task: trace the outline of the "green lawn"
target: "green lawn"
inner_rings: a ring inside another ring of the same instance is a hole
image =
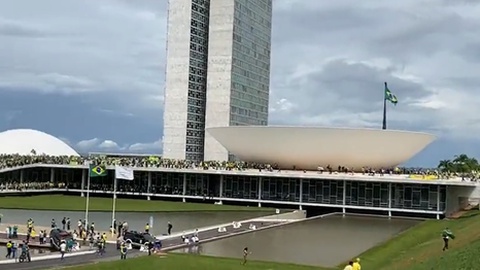
[[[386,269],[390,270],[395,269],[405,269],[420,270],[433,269],[464,270],[478,269],[479,256],[474,253],[479,250],[474,248],[480,246],[480,212],[477,210],[471,210],[461,218],[453,220],[428,220],[410,229],[396,237],[360,255],[362,262],[362,269],[372,269],[379,270]],[[456,236],[455,240],[451,240],[450,247],[450,251],[442,252],[443,242],[441,238],[441,232],[445,227],[449,227],[453,231]],[[458,267],[462,265],[471,265],[476,267]],[[467,258],[465,254],[474,254]]]
[[[311,270],[322,270],[321,268],[308,266],[304,266],[289,264],[283,264],[268,262],[249,261],[246,265],[241,265],[242,261],[238,259],[220,258],[195,255],[169,254],[165,257],[153,256],[145,256],[119,261],[105,262],[70,268],[68,269],[81,270],[109,270],[113,269],[118,270],[139,270],[137,269],[148,270],[152,269],[159,270],[232,270]]]
[[[246,207],[242,206],[216,205],[212,203],[205,204],[199,203],[188,203],[164,201],[148,201],[145,199],[117,199],[116,211],[123,212],[176,212],[199,211],[257,211],[274,212],[271,208]],[[50,210],[67,211],[85,211],[85,206],[86,198],[78,196],[52,195],[38,195],[40,196],[22,197],[11,196],[9,197],[0,197],[0,207],[6,209]],[[90,197],[89,211],[112,211],[112,198],[104,198]]]

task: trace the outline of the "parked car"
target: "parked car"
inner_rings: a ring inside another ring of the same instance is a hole
[[[131,241],[133,249],[134,248],[140,248],[140,246],[147,242],[151,243],[155,242],[155,238],[151,235],[148,233],[132,231],[128,231],[127,233],[126,231],[123,237],[118,238],[117,243],[117,249],[120,249],[120,245],[122,241],[127,241],[127,240]]]
[[[49,235],[51,247],[54,249],[59,250],[61,241],[63,240],[67,242],[69,241],[73,241],[73,235],[67,231],[56,228],[51,230]]]

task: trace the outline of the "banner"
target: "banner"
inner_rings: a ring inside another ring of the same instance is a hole
[[[440,178],[436,175],[409,175],[408,179],[421,180],[437,180]]]
[[[134,173],[132,168],[117,166],[119,165],[115,166],[115,178],[118,179],[130,180],[134,180]]]

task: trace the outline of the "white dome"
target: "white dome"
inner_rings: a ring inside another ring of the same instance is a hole
[[[79,156],[79,154],[72,148],[61,140],[51,135],[40,131],[29,129],[17,129],[5,131],[0,133],[0,154],[11,154],[30,155],[34,149],[37,155],[46,154],[44,155],[59,156],[67,155],[70,156]]]

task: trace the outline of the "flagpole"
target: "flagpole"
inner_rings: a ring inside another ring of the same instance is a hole
[[[115,174],[114,183],[113,199],[112,214],[112,220],[111,224],[112,228],[112,232],[111,230],[112,236],[114,233],[114,225],[115,217],[116,205],[117,193],[116,195],[117,187],[117,178]]]
[[[85,218],[85,226],[88,226],[89,212],[89,208],[90,190],[90,184],[91,180],[90,171],[90,163],[88,163],[88,173],[87,188],[86,201]]]
[[[386,99],[387,101],[385,94],[386,89],[385,91],[384,89],[384,96],[383,100],[384,98],[383,109],[383,118],[382,129],[385,130],[387,129],[387,125],[386,120],[387,116],[386,107]],[[385,84],[385,89],[389,88],[387,86],[387,82],[383,83]]]

